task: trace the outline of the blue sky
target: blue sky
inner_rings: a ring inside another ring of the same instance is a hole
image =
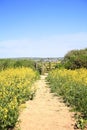
[[[61,57],[65,55],[69,50],[76,49],[82,49],[87,48],[87,0],[0,0],[0,58],[19,57]]]

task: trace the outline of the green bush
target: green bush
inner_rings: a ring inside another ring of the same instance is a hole
[[[0,59],[0,70],[4,70],[10,68],[24,67],[29,67],[35,70],[36,69],[35,66],[35,61],[28,59]]]
[[[87,68],[87,49],[83,49],[85,50],[73,50],[67,53],[64,58],[62,62],[62,63],[65,67],[67,69],[76,69],[83,68]]]

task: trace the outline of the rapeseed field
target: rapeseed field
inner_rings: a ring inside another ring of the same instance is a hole
[[[32,85],[36,79],[40,78],[39,77],[38,73],[30,68],[26,68],[22,67],[23,68],[15,68],[15,69],[13,68],[5,70],[0,72],[0,130],[8,130],[9,128],[13,128],[18,120],[19,113],[20,109],[19,111],[19,106],[27,100],[30,99],[32,99],[35,93],[36,89],[31,87],[33,86]]]

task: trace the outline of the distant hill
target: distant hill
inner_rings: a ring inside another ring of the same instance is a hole
[[[52,61],[56,62],[63,59],[63,57],[52,57],[48,58],[50,57],[45,58],[37,57],[19,57],[17,58],[5,58],[8,59],[19,60],[23,60],[21,59],[26,60],[24,59],[29,60],[39,61],[48,62],[52,62]]]

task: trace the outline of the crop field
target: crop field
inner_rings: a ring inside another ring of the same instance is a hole
[[[87,120],[87,69],[84,69],[80,68],[82,69],[72,70],[60,69],[60,70],[58,69],[54,70],[49,73],[48,78],[47,78],[49,82],[51,87],[51,91],[54,92],[58,95],[63,97],[64,103],[65,101],[67,105],[71,106],[74,110],[75,111],[80,113],[81,114],[80,117],[82,117],[82,118],[79,125],[84,125],[82,124],[81,123],[85,122],[82,120],[85,119]]]
[[[32,70],[31,68],[26,68],[22,67],[24,68],[8,69],[0,72],[0,130],[8,130],[10,128],[14,127],[17,121],[18,121],[19,111],[19,106],[27,100],[30,99],[32,99],[36,90],[35,88],[32,88],[32,84],[33,84],[35,80],[39,78],[39,76],[37,72]]]

